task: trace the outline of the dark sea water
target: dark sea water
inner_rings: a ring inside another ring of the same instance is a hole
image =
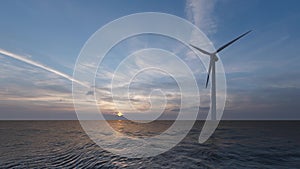
[[[0,121],[0,168],[268,168],[272,169],[277,168],[300,168],[300,121],[222,121],[216,131],[210,139],[203,144],[198,144],[198,138],[203,122],[197,121],[193,128],[184,140],[170,150],[164,153],[154,157],[142,158],[135,159],[117,156],[102,149],[91,140],[89,138],[82,129],[78,121]],[[152,129],[158,133],[173,122],[170,121],[161,121],[152,123],[151,126],[132,126],[130,122],[126,121],[110,121],[111,126],[122,126],[119,130],[133,136],[141,134],[151,136],[149,130]]]

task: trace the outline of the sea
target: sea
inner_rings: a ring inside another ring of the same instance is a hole
[[[115,154],[102,148],[91,139],[82,128],[79,121],[67,121],[0,121],[0,168],[152,168],[213,168],[233,168],[231,169],[240,168],[294,169],[300,168],[300,121],[221,121],[218,127],[214,133],[207,141],[201,144],[197,143],[204,121],[196,121],[192,128],[184,139],[171,149],[161,154],[151,157],[131,158]],[[135,125],[133,122],[125,120],[113,120],[108,123],[120,132],[131,137],[151,137],[162,132],[174,122],[172,121],[156,121],[149,124],[141,125]]]

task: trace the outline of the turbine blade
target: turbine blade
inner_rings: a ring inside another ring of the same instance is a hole
[[[210,73],[211,71],[212,61],[213,61],[211,57],[210,62],[208,72],[206,84],[206,88],[207,88],[209,80]]]
[[[212,54],[208,52],[195,46],[191,44],[189,45],[196,49],[202,53],[207,55],[211,55]]]
[[[225,48],[232,44],[233,43],[241,38],[247,34],[251,32],[251,30],[243,34],[231,41],[219,48],[216,52],[217,53],[221,51]]]
[[[208,72],[206,84],[206,88],[207,88],[209,80],[209,77],[210,73]]]

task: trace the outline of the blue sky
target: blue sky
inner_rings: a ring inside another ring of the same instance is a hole
[[[263,1],[215,0],[185,1],[181,0],[151,1],[113,1],[1,1],[0,18],[1,22],[0,31],[0,119],[76,119],[72,101],[71,81],[73,69],[78,55],[84,44],[93,33],[106,24],[120,17],[139,12],[160,12],[172,14],[189,20],[201,29],[214,44],[216,48],[249,29],[254,30],[251,34],[225,50],[219,55],[223,63],[227,79],[227,100],[223,119],[300,119],[299,109],[300,89],[300,63],[299,50],[300,38],[299,34],[300,26],[300,12],[298,8],[300,4],[298,0],[278,1]],[[130,39],[125,43],[116,48],[106,65],[112,65],[119,56],[127,54],[139,48],[148,47],[157,47],[161,44],[166,50],[177,44],[170,40],[157,37],[144,36]],[[20,56],[26,59],[55,71],[61,72],[68,76],[67,79],[55,73],[47,71],[37,66],[7,56],[7,52]],[[178,100],[174,99],[170,102],[169,109],[174,110],[178,108]],[[158,87],[166,88],[167,79],[160,80],[155,83]],[[108,113],[113,111],[109,99],[103,106]],[[144,101],[139,100],[136,104],[141,107],[148,107]],[[197,67],[196,63],[190,65],[197,73]],[[139,89],[147,89],[148,85],[139,85]],[[199,78],[199,85],[203,85],[204,79]],[[175,97],[176,93],[171,87],[170,91]],[[98,86],[105,85],[99,80]],[[143,46],[136,46],[136,41]],[[107,66],[108,71],[111,66]],[[128,51],[124,52],[125,47]]]

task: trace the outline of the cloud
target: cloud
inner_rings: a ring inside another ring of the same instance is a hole
[[[17,105],[16,102],[8,101],[1,101],[0,104],[1,110],[0,119],[3,120],[49,120],[51,119],[55,120],[59,119],[72,120],[76,120],[77,118],[75,113],[73,107],[63,103],[58,107],[57,104],[50,104],[52,103],[44,104],[36,104],[33,106],[29,103],[25,101],[18,101]]]
[[[217,25],[214,17],[213,16],[213,12],[216,1],[217,0],[187,0],[185,10],[187,18],[198,27],[206,33],[211,34],[216,32],[217,30]]]
[[[266,119],[270,120],[275,119],[299,119],[300,117],[298,111],[300,107],[299,103],[300,92],[300,88],[279,88],[267,87],[269,88],[247,89],[232,90],[228,96],[227,100],[226,109],[224,115],[224,119],[251,119],[255,120]]]
[[[24,56],[19,55],[5,50],[0,48],[0,54],[16,59],[23,62],[40,68],[53,73],[66,79],[74,82],[86,87],[89,87],[84,83],[79,81],[66,74],[56,70],[49,67],[36,62],[28,59]]]
[[[73,100],[71,93],[71,84],[72,78],[65,74],[52,69],[48,67],[32,61],[24,57],[1,49],[0,52],[1,57],[0,68],[0,106],[3,111],[0,116],[0,119],[34,119],[38,118],[45,119],[64,119],[66,114],[70,113],[68,117],[74,116]]]
[[[85,94],[88,95],[92,95],[93,97],[94,93],[93,91],[89,91]]]

